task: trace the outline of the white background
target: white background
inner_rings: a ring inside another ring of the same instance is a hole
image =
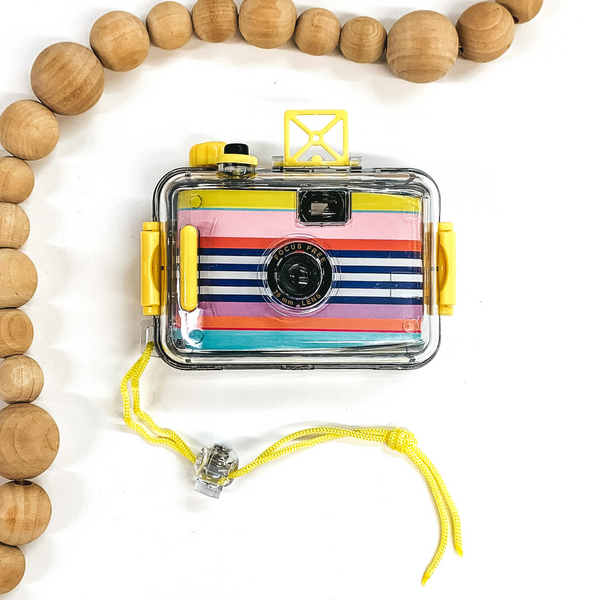
[[[97,106],[81,117],[60,117],[61,141],[51,156],[32,165],[38,181],[33,196],[22,205],[32,221],[31,237],[24,249],[38,267],[39,291],[26,307],[37,332],[30,353],[45,370],[46,386],[38,402],[56,418],[62,437],[60,454],[50,470],[37,479],[53,498],[54,514],[46,534],[25,549],[28,567],[23,583],[6,598],[274,599],[451,598],[597,598],[598,533],[598,226],[598,4],[548,0],[538,18],[517,28],[514,46],[497,61],[482,66],[459,59],[449,75],[435,84],[414,85],[395,78],[383,60],[373,65],[355,65],[338,54],[317,58],[302,54],[292,42],[277,50],[260,50],[237,38],[215,46],[195,39],[174,53],[152,48],[146,62],[132,73],[106,73],[106,92]],[[461,560],[451,548],[424,590],[419,580],[438,545],[438,518],[424,479],[406,458],[374,445],[337,442],[288,457],[235,482],[217,502],[194,494],[192,465],[171,451],[149,445],[123,425],[118,382],[139,354],[139,233],[142,221],[150,219],[153,187],[165,172],[186,164],[189,146],[210,139],[247,142],[264,166],[283,149],[283,111],[290,108],[345,108],[350,112],[351,151],[364,157],[366,166],[412,166],[430,172],[442,190],[442,219],[454,221],[459,243],[459,303],[454,317],[444,319],[442,349],[431,364],[416,372],[272,372],[181,373],[154,359],[142,381],[144,404],[159,423],[181,432],[195,451],[216,440],[232,443],[244,465],[281,436],[307,426],[327,424],[398,426],[411,429],[446,481],[463,520],[465,557]],[[52,42],[73,41],[86,44],[93,21],[108,10],[123,9],[145,18],[150,1],[1,0],[0,7],[0,109],[30,95],[29,70],[37,54]],[[401,15],[421,7],[440,11],[454,22],[471,1],[439,0],[417,2],[322,0],[344,22],[364,13],[380,19],[388,29]]]

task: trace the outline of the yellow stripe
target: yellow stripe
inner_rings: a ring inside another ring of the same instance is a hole
[[[201,208],[212,209],[249,209],[296,210],[297,195],[295,191],[259,190],[208,190],[187,190],[179,193],[178,204],[179,209]],[[385,194],[365,193],[352,193],[352,211],[421,212],[421,202],[418,198]]]

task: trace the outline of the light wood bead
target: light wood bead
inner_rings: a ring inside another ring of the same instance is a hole
[[[38,280],[37,276],[37,272],[33,263],[26,254],[14,249],[5,248],[0,250],[0,308],[16,308],[20,307],[29,301],[35,292]]]
[[[342,29],[340,40],[340,50],[347,59],[359,63],[371,63],[379,59],[385,50],[387,36],[387,32],[380,22],[370,17],[357,17],[347,22]]]
[[[533,19],[540,11],[543,4],[543,0],[502,0],[497,2],[506,8],[507,8],[513,17],[515,24],[523,24]]]
[[[98,59],[90,49],[79,44],[67,42],[61,42],[49,46],[39,54],[33,65],[31,73],[31,83],[33,91],[40,101],[55,113],[63,115],[78,115],[91,109],[98,101],[102,95],[104,88],[104,70]]]
[[[90,45],[104,67],[112,71],[123,72],[131,70],[139,66],[147,57],[149,50],[150,39],[144,23],[135,15],[122,11],[113,11],[102,16],[93,25],[90,35]]]
[[[331,12],[322,8],[312,8],[301,14],[297,21],[295,31],[295,41],[301,51],[314,56],[321,56],[331,53],[339,44],[341,29],[341,24],[337,17]]]
[[[46,529],[51,518],[52,508],[49,496],[41,486],[33,482],[27,481],[12,481],[0,486],[0,542],[13,546],[30,543],[41,536]]]
[[[238,29],[238,13],[236,4],[231,0],[198,0],[193,7],[192,14],[193,26],[196,33],[201,39],[207,42],[216,43],[223,42],[233,37]]]
[[[11,156],[0,157],[0,201],[18,204],[26,200],[31,194],[33,190],[35,181],[33,172],[29,164],[22,160]]]
[[[50,154],[57,144],[59,139],[59,126],[55,115],[47,108],[38,102],[30,100],[20,100],[7,107],[0,117],[0,142],[7,151],[17,157],[26,160],[38,160]]]
[[[19,584],[23,577],[26,565],[24,556],[22,551],[17,547],[5,545],[0,543],[0,594],[4,594],[10,592]]]
[[[0,202],[0,248],[7,248],[18,249],[25,243],[29,236],[30,230],[30,222],[25,212],[18,205],[5,202]]]
[[[415,83],[426,83],[435,81],[443,77],[452,67],[457,59],[459,48],[459,42],[458,35],[454,26],[446,17],[436,12],[424,10],[411,12],[399,19],[391,28],[388,37],[387,59],[388,63],[395,74],[402,79]]]
[[[9,404],[24,403],[32,402],[38,398],[43,388],[44,382],[44,377],[42,369],[36,361],[28,356],[20,355],[18,356],[11,356],[3,360],[0,366],[0,399]]]
[[[461,54],[465,59],[481,63],[495,60],[507,51],[514,39],[515,27],[513,17],[505,7],[495,2],[481,2],[471,6],[461,15],[456,26],[459,37]]]
[[[239,18],[239,26],[242,36],[251,44],[260,48],[269,49],[279,47],[288,41],[294,33],[297,15],[295,6],[292,0],[245,0],[241,3]]]
[[[0,358],[4,358],[10,356],[23,354],[28,350],[32,343],[34,334],[33,326],[30,319],[23,311],[16,309],[0,309]]]
[[[30,319],[23,311],[16,308],[5,308],[0,310],[0,358],[4,358],[18,354],[23,354],[28,351],[33,341],[33,326]]]
[[[178,2],[167,1],[154,6],[149,13],[146,20],[146,25],[149,35],[151,43],[162,49],[169,50],[179,49],[185,45],[191,38],[193,32],[191,15],[187,8]]]
[[[53,418],[45,410],[34,404],[28,403],[19,403],[10,405],[0,410],[0,475],[7,479],[27,479],[36,477],[48,469],[56,457],[59,446],[59,434],[57,426]],[[0,538],[5,543],[10,543]]]

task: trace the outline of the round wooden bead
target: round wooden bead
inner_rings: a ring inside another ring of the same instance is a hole
[[[121,11],[113,11],[102,16],[93,25],[90,35],[90,45],[104,67],[110,70],[120,72],[132,70],[141,64],[147,57],[149,50],[149,35],[143,22],[137,17],[127,12]]]
[[[25,160],[36,160],[47,156],[57,145],[59,138],[59,126],[56,117],[48,108],[37,102],[30,100],[20,100],[7,107],[0,117],[0,143],[10,153]]]
[[[57,454],[59,446],[59,434],[57,426],[53,418],[45,410],[34,404],[26,403],[19,403],[10,405],[0,411],[0,475],[7,479],[27,479],[36,477],[48,469],[54,460]],[[9,542],[1,539],[0,541]]]
[[[239,26],[242,36],[251,44],[258,47],[268,49],[279,47],[288,41],[294,33],[297,15],[295,6],[292,0],[245,0],[241,3],[239,18]]]
[[[10,156],[0,157],[0,201],[18,204],[27,199],[33,191],[35,180],[33,172],[30,166],[23,160]]]
[[[301,14],[297,21],[295,31],[295,40],[300,50],[308,54],[316,56],[320,56],[328,54],[337,48],[339,44],[341,29],[341,25],[337,17],[331,12],[325,9],[319,8],[313,8],[307,10]]]
[[[183,47],[191,38],[193,32],[191,15],[186,7],[177,2],[167,1],[154,6],[149,13],[146,20],[146,25],[149,35],[150,41],[156,46],[162,49],[169,50],[177,49]]]
[[[543,4],[543,0],[501,0],[497,2],[506,8],[507,8],[513,17],[515,23],[520,24],[525,23],[533,19],[540,11]]]
[[[387,61],[391,68],[398,77],[414,83],[426,83],[441,79],[451,68],[457,59],[459,47],[459,39],[454,25],[444,16],[436,12],[424,10],[411,12],[399,19],[392,27],[388,36]]]
[[[31,83],[33,91],[40,101],[54,112],[63,115],[78,115],[92,108],[99,101],[104,89],[104,71],[98,59],[91,50],[79,44],[67,42],[61,42],[49,46],[39,54],[33,65],[31,73]]]
[[[460,42],[460,49],[464,58],[476,62],[488,62],[498,58],[508,50],[514,38],[515,26],[513,18],[509,11],[503,6],[495,2],[481,2],[471,6],[461,15],[456,26]]]
[[[23,311],[16,309],[0,309],[0,357],[3,358],[14,355],[24,354],[29,348],[33,340],[34,330],[30,319]]]
[[[41,536],[48,526],[52,512],[51,502],[45,490],[37,484],[29,481],[12,481],[0,486],[0,542],[13,546],[27,544]]]
[[[26,214],[18,205],[5,202],[0,202],[0,248],[11,248],[16,249],[21,247],[29,237],[30,227],[30,223]]]
[[[3,360],[0,366],[0,399],[9,404],[32,402],[37,399],[43,389],[44,381],[43,371],[37,362],[29,356],[19,355],[17,356],[11,356]]]
[[[227,40],[234,36],[238,29],[238,13],[236,4],[231,0],[198,0],[193,7],[192,14],[193,26],[196,33],[202,40],[213,43],[219,43]]]
[[[23,253],[14,249],[5,248],[0,250],[0,308],[17,308],[28,302],[34,294],[37,287],[37,273],[32,261]]]
[[[25,571],[25,559],[22,551],[17,547],[5,545],[0,543],[0,594],[4,594],[13,590],[21,581]]]
[[[380,58],[385,49],[387,36],[387,32],[380,22],[370,17],[357,17],[347,22],[342,29],[340,40],[340,50],[346,58],[352,61],[360,63],[371,63]]]

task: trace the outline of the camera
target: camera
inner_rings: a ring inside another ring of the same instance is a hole
[[[342,111],[320,111],[344,123],[343,149],[339,152],[324,142],[324,132],[304,128],[318,153],[305,160],[306,147],[293,154],[287,133],[290,126],[311,111],[287,111],[284,157],[274,157],[271,168],[261,169],[245,144],[204,143],[191,148],[191,167],[178,169],[166,175],[157,186],[153,207],[153,221],[145,223],[142,235],[142,303],[159,355],[172,366],[185,369],[212,368],[300,368],[335,367],[412,368],[428,363],[438,349],[440,315],[451,314],[454,301],[454,234],[451,224],[439,222],[439,192],[430,177],[414,169],[382,168],[363,169],[359,158],[348,156],[346,114]]]

